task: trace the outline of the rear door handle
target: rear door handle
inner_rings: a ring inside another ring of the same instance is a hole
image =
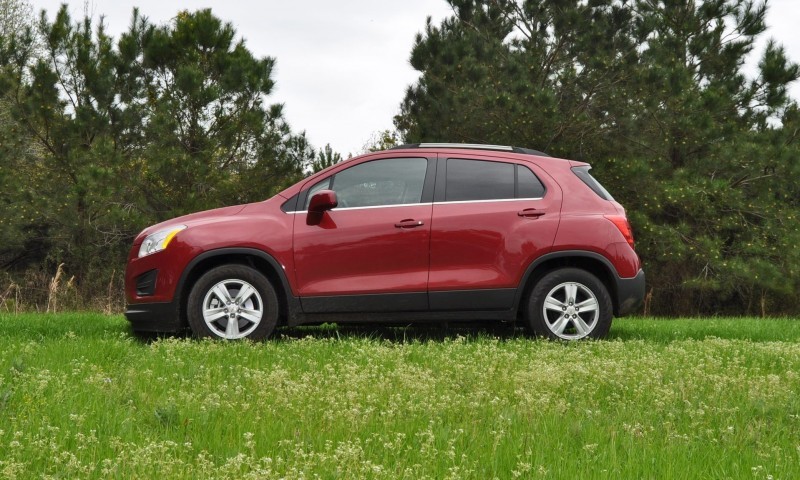
[[[409,219],[405,219],[397,223],[395,223],[395,227],[405,229],[418,227],[424,225],[424,222],[420,220]]]
[[[518,212],[518,216],[522,217],[533,218],[537,218],[545,214],[545,212],[543,211],[538,210],[534,208],[527,208],[529,209],[524,209]]]

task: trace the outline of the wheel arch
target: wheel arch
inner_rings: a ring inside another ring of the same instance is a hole
[[[514,307],[519,315],[525,306],[525,301],[539,279],[548,273],[559,268],[569,267],[580,268],[596,276],[604,285],[607,289],[612,301],[614,315],[618,317],[619,305],[618,287],[616,279],[618,275],[612,263],[605,257],[595,252],[576,250],[568,250],[548,253],[534,260],[525,271],[516,293]]]
[[[266,276],[276,290],[279,302],[279,316],[278,325],[285,325],[292,316],[296,314],[298,307],[296,300],[291,294],[291,288],[285,275],[283,267],[273,256],[261,250],[250,248],[222,248],[204,252],[191,260],[184,270],[179,281],[176,291],[176,303],[178,307],[181,325],[188,328],[188,321],[186,304],[192,287],[201,276],[213,268],[224,265],[236,264],[249,266]]]

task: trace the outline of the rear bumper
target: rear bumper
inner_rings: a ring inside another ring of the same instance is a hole
[[[176,332],[181,330],[185,327],[181,323],[177,306],[171,302],[159,303],[150,303],[128,304],[125,314],[134,331],[147,332]]]
[[[641,307],[644,300],[645,292],[645,275],[644,271],[640,269],[635,277],[631,278],[617,278],[617,300],[618,310],[616,313],[617,316],[624,316],[634,312]]]

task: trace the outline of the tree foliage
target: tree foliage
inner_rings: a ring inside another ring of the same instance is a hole
[[[777,43],[769,41],[760,59],[756,78],[745,76],[744,63],[765,27],[766,4],[742,0],[610,0],[576,1],[450,0],[455,14],[438,25],[428,22],[411,53],[411,64],[422,73],[419,82],[408,89],[395,123],[407,142],[456,141],[512,144],[543,149],[558,156],[588,161],[596,167],[596,174],[627,207],[648,274],[649,313],[798,312],[789,300],[800,285],[800,259],[792,246],[797,244],[798,186],[790,180],[800,167],[797,133],[798,106],[787,96],[787,87],[800,73]]]
[[[254,57],[232,27],[206,10],[180,12],[168,25],[155,26],[134,10],[129,29],[116,41],[88,17],[74,22],[64,5],[50,21],[44,12],[34,29],[16,30],[0,37],[0,147],[3,164],[0,180],[7,188],[0,192],[0,208],[5,210],[0,258],[7,264],[62,264],[82,282],[113,265],[120,269],[133,236],[145,226],[184,213],[231,204],[262,200],[299,178],[314,153],[303,134],[294,134],[282,116],[282,106],[266,103],[274,85],[271,73],[276,59]]]
[[[34,22],[33,9],[32,5],[27,0],[0,0],[0,38],[9,38],[13,35],[22,32],[26,29],[31,27]]]
[[[315,173],[325,169],[338,163],[342,160],[341,155],[333,150],[329,143],[317,153],[311,165],[312,172]]]
[[[400,145],[399,133],[395,130],[384,129],[386,130],[375,131],[365,143],[361,149],[361,153],[366,153],[384,150],[386,150]]]

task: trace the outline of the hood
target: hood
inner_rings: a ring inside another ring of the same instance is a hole
[[[176,225],[184,225],[191,226],[220,220],[234,216],[238,214],[248,206],[254,204],[243,204],[198,212],[174,218],[145,228],[136,238],[135,243],[141,242],[145,236],[158,231],[163,230]]]

